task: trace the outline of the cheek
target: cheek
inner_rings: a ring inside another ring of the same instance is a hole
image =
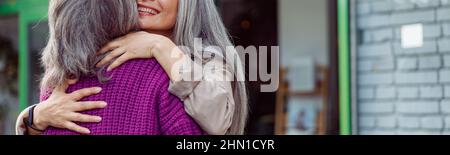
[[[139,19],[139,22],[141,29],[154,30],[169,30],[174,28],[176,21],[176,15],[168,14],[160,14],[162,15],[151,17],[144,17]]]
[[[178,0],[160,0],[161,5],[165,8],[167,12],[166,13],[164,17],[164,23],[166,23],[168,27],[169,26],[173,27],[175,25],[178,13]]]
[[[168,15],[167,19],[165,20],[167,20],[167,24],[171,27],[173,28],[176,22],[177,17],[177,13],[173,13],[173,14]]]

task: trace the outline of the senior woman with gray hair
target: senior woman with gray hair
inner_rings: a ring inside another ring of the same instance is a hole
[[[169,79],[160,65],[154,59],[130,61],[116,70],[107,73],[100,69],[96,69],[95,64],[103,57],[95,54],[101,47],[109,41],[119,36],[124,35],[138,29],[138,15],[135,1],[125,0],[50,0],[49,15],[50,38],[48,44],[43,53],[42,59],[45,69],[45,74],[42,82],[41,103],[26,110],[19,117],[18,123],[22,123],[29,131],[23,133],[53,135],[69,135],[81,133],[99,135],[183,135],[202,134],[201,129],[184,110],[182,102],[168,92]],[[46,115],[45,111],[38,111],[51,106],[61,109],[70,109],[66,111],[60,110],[60,115],[54,116],[69,118],[78,124],[69,121],[57,123],[44,122],[37,117],[33,117],[33,112],[37,112],[41,115]],[[64,83],[69,78],[79,79],[76,83],[72,81],[70,86]],[[72,94],[63,95],[66,90]],[[69,112],[69,111],[84,111],[80,113]],[[71,101],[81,100],[83,102],[69,102]],[[94,116],[102,116],[101,120]],[[92,111],[95,108],[104,108]]]
[[[112,71],[122,65],[126,65],[128,61],[136,59],[155,59],[169,76],[170,83],[167,89],[184,103],[185,110],[198,124],[206,133],[213,135],[237,135],[244,134],[248,114],[247,93],[245,82],[244,68],[239,56],[232,43],[215,5],[213,0],[135,0],[137,4],[137,10],[139,14],[139,24],[141,31],[130,33],[106,44],[97,54],[108,54],[95,65],[100,68],[108,65],[107,72]],[[86,92],[81,95],[77,93],[67,95],[62,93],[48,100],[55,100],[35,109],[39,121],[51,126],[58,125],[65,121],[61,127],[82,133],[87,133],[87,129],[72,123],[77,120],[81,120],[91,122],[100,121],[99,117],[92,116],[74,117],[61,112],[72,113],[80,110],[65,106],[63,99],[69,98],[69,102],[80,104],[77,100],[83,96],[89,96],[97,93],[94,88],[79,91]],[[102,108],[102,104],[94,102],[83,108]],[[17,123],[17,130],[22,133],[24,125]],[[27,118],[25,114],[18,118]],[[116,24],[113,22],[105,24]]]

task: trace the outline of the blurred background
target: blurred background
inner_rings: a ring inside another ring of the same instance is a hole
[[[264,0],[215,0],[224,22],[231,35],[235,45],[250,46],[280,46],[280,79],[272,79],[281,82],[278,91],[270,93],[259,92],[262,81],[249,82],[251,112],[247,133],[253,135],[292,135],[407,134],[450,134],[450,0]],[[0,134],[14,134],[14,123],[19,111],[31,104],[38,103],[39,80],[43,71],[39,63],[40,52],[45,45],[48,37],[47,15],[48,0],[0,0]],[[248,70],[259,69],[246,67]]]

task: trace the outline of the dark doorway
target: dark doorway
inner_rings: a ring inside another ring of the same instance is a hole
[[[268,46],[266,47],[274,46],[278,46],[278,0],[267,0],[263,1],[259,0],[218,0],[217,2],[225,25],[229,31],[236,46],[241,46],[245,47],[252,46]],[[248,85],[249,94],[250,114],[247,129],[247,134],[254,135],[274,134],[274,121],[275,99],[275,93],[261,93],[260,88],[261,82],[249,82]]]

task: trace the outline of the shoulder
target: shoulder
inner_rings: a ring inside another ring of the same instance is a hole
[[[161,68],[161,67],[155,59],[138,59],[134,60],[130,60],[124,63],[119,67],[115,70],[118,71],[125,71],[139,69],[156,69]]]
[[[111,74],[112,74],[113,79],[126,79],[126,81],[130,81],[139,82],[143,85],[147,84],[151,84],[155,86],[159,86],[168,85],[170,80],[169,78],[160,64],[154,59],[139,59],[135,60],[131,60],[123,64],[119,67],[114,70]]]
[[[51,95],[53,90],[52,88],[41,88],[40,90],[40,94],[39,98],[40,102],[47,100]]]
[[[165,74],[163,69],[161,65],[154,59],[137,59],[135,60],[131,60],[126,62],[119,67],[115,69],[114,74],[119,73],[142,74],[145,73],[151,73],[152,75],[157,74]]]

